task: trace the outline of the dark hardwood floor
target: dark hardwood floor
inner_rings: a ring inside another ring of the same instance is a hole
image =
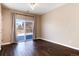
[[[0,55],[3,56],[79,56],[79,51],[73,49],[63,46],[53,43],[48,42],[40,39],[40,40],[29,41],[27,42],[23,42],[16,44],[16,43],[2,46],[2,50],[0,51]]]

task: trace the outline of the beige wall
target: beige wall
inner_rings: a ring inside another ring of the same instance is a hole
[[[35,26],[36,30],[35,28],[36,39],[40,39],[41,37],[41,16],[40,15],[36,15],[35,18]]]
[[[2,34],[2,18],[1,13],[2,15],[1,10],[1,3],[0,5],[0,49],[1,51],[1,46]]]
[[[65,5],[60,7],[47,13],[44,15],[42,15],[42,38],[44,38],[46,40],[60,43],[66,45],[74,47],[79,48],[79,4],[67,4]]]
[[[11,14],[10,10],[9,10],[6,8],[2,8],[2,20],[3,26],[2,24],[3,29],[2,34],[2,43],[7,43],[11,41],[11,23],[12,17],[11,19]]]
[[[0,5],[0,34],[2,31],[1,32],[2,28],[2,18],[1,13],[2,15],[1,10],[1,3]]]

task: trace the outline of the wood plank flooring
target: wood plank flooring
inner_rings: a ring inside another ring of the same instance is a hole
[[[40,39],[38,40],[31,41],[23,42],[16,44],[16,43],[2,46],[2,50],[0,51],[0,55],[3,56],[79,56],[79,51],[73,49],[63,46],[53,43],[51,43]]]

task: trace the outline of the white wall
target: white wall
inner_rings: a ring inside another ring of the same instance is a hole
[[[42,16],[42,35],[41,35],[43,39],[50,41],[51,41],[63,44],[69,46],[76,47],[74,48],[79,48],[79,4],[67,4],[65,5],[60,7],[47,13],[43,15]]]

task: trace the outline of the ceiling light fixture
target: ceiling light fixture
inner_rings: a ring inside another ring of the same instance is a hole
[[[37,5],[37,3],[30,3],[30,6],[33,11],[34,9]]]

